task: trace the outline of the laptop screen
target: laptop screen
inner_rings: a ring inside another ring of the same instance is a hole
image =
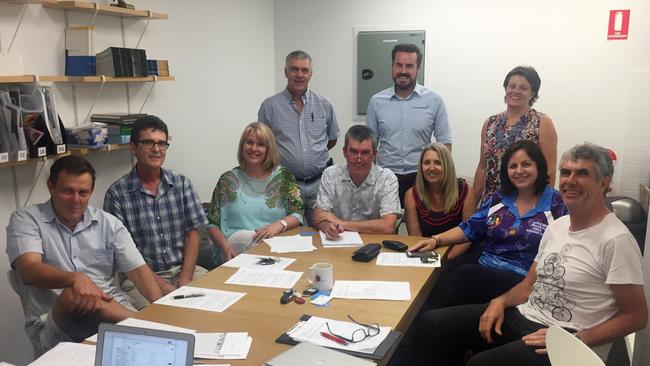
[[[148,334],[140,334],[126,333],[118,331],[106,330],[104,334],[101,362],[101,366],[187,366],[188,342],[186,339],[176,339],[156,336]]]

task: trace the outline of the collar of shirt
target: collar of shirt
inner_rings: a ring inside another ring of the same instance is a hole
[[[376,181],[377,181],[378,169],[374,163],[372,163],[371,168],[368,175],[361,185],[356,188],[360,188],[365,185],[375,185]],[[349,174],[349,171],[347,165],[347,161],[341,165],[343,171],[341,179],[343,181],[348,181],[354,184],[352,179]]]
[[[418,94],[416,95],[421,96],[422,92],[422,87],[417,81],[413,91],[408,97],[404,98],[402,98],[396,95],[394,85],[391,90],[391,94],[389,99],[395,98],[396,99],[403,100],[407,100],[411,98],[412,98],[413,94]]]
[[[536,204],[534,208],[530,210],[524,215],[519,215],[518,211],[516,207],[516,195],[507,196],[502,198],[502,202],[515,217],[525,218],[533,216],[545,211],[550,210],[550,208],[554,190],[550,185],[547,185],[540,195]]]
[[[283,92],[283,95],[289,104],[293,106],[294,104],[295,106],[295,101],[293,97],[287,89],[285,88]],[[303,104],[306,104],[308,97],[308,93],[310,93],[310,90],[307,90],[301,97]]]
[[[48,223],[52,223],[56,221],[59,225],[67,228],[58,218],[54,212],[51,199],[42,205],[42,210],[41,208],[43,222]],[[98,221],[98,219],[94,213],[87,207],[85,211],[81,223],[80,227],[78,223],[74,231],[79,231],[89,226],[94,222]]]
[[[143,186],[140,178],[136,170],[135,165],[127,178],[127,192],[131,192],[139,190],[143,193],[149,194],[149,192],[145,190]],[[160,195],[167,191],[166,187],[173,187],[173,180],[169,171],[161,167],[161,181],[159,185],[160,188],[157,195]]]

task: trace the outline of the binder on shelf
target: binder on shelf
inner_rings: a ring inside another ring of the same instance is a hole
[[[146,51],[142,49],[138,49],[114,47],[110,47],[105,50],[97,54],[97,74],[115,77],[144,77],[148,76],[148,70],[146,58]]]
[[[384,340],[378,347],[373,354],[354,351],[344,350],[336,348],[336,350],[356,356],[375,360],[379,360],[383,359],[393,346],[396,345],[401,337],[401,333],[393,330],[392,329]],[[274,341],[277,343],[292,345],[296,345],[300,343],[284,333]],[[301,321],[307,321],[312,315],[305,314],[298,319]]]

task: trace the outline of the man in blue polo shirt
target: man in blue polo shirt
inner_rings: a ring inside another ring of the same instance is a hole
[[[451,151],[452,137],[444,101],[439,94],[418,84],[416,78],[421,64],[422,54],[419,48],[412,44],[397,44],[392,51],[392,77],[395,85],[374,95],[369,102],[367,112],[367,125],[378,139],[378,165],[389,169],[396,174],[399,184],[399,196],[402,207],[404,206],[404,193],[414,185],[419,157],[422,149],[431,143],[432,136]]]
[[[308,225],[312,226],[312,216],[322,173],[328,165],[329,156],[328,151],[335,146],[339,133],[339,129],[333,107],[328,98],[320,95],[308,89],[309,82],[313,73],[311,56],[304,51],[296,50],[286,56],[284,72],[287,79],[287,86],[285,90],[264,100],[258,112],[258,120],[268,125],[272,130],[279,148],[281,164],[293,174],[298,182],[305,210],[305,217]]]

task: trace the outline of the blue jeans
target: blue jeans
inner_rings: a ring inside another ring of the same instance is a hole
[[[310,183],[306,183],[299,181],[297,182],[299,187],[304,206],[305,211],[304,215],[305,221],[302,225],[308,226],[312,226],[312,221],[313,211],[316,201],[321,179],[320,178]]]

